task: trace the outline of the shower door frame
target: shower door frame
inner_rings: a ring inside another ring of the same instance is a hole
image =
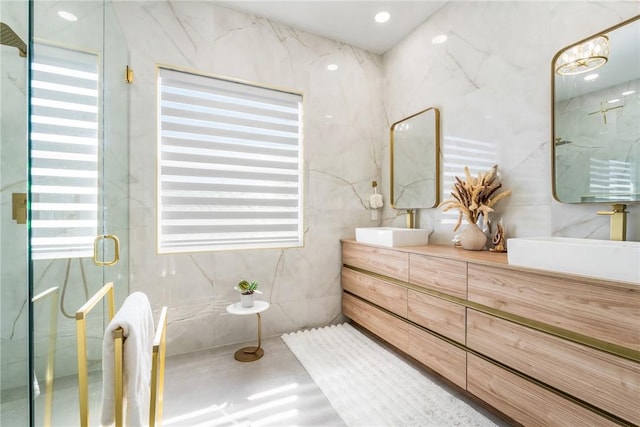
[[[81,301],[75,301],[65,306],[70,315],[107,282],[113,281],[116,288],[117,307],[129,292],[128,221],[128,148],[128,87],[121,76],[128,60],[126,44],[110,0],[103,0],[100,4],[102,11],[102,24],[91,27],[101,36],[98,66],[99,73],[98,154],[98,226],[96,239],[106,236],[118,235],[121,252],[119,256],[113,253],[115,249],[106,239],[96,240],[93,260],[78,258],[81,275],[76,267],[76,261],[71,258],[67,261],[66,285],[71,293],[82,289],[78,279],[88,277],[88,296]],[[30,425],[47,425],[64,411],[74,413],[79,423],[79,399],[77,391],[60,406],[60,399],[56,400],[57,407],[45,403],[43,411],[37,404],[32,386],[30,392]],[[58,335],[67,340],[66,347],[72,342],[73,356],[58,353],[62,346],[54,353],[54,368],[65,363],[75,366],[75,379],[69,368],[61,374],[61,378],[68,377],[70,381],[77,380],[75,317],[64,329],[58,330],[54,337],[49,336],[49,350],[54,346]],[[93,402],[99,392],[99,373],[95,371],[100,369],[101,339],[108,317],[104,306],[91,332],[92,355]],[[34,329],[38,319],[38,313],[32,302],[29,312],[29,338],[30,384],[34,384],[36,354]],[[47,273],[31,258],[31,245],[29,244],[29,297],[31,302],[37,284],[42,292],[43,280]],[[39,17],[37,7],[50,5],[50,1],[30,0],[30,35],[29,64],[33,59],[34,40]],[[56,267],[59,274],[65,269],[59,265],[65,260],[58,260]],[[100,417],[94,402],[93,418]],[[44,270],[54,270],[55,259]],[[112,264],[107,261],[118,257],[117,263]],[[29,153],[31,153],[32,141],[29,136]],[[62,275],[58,274],[55,279],[60,283]],[[54,397],[45,392],[47,400]],[[86,38],[78,37],[79,44]],[[29,242],[31,241],[31,228],[29,228]],[[58,296],[62,298],[64,293],[58,291]],[[71,337],[71,322],[74,331]],[[69,279],[69,265],[72,273]],[[30,74],[28,82],[33,81]],[[31,93],[29,84],[29,101]]]

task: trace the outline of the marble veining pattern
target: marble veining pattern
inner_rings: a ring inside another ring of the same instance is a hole
[[[340,321],[340,238],[353,237],[355,227],[405,224],[406,215],[389,207],[389,124],[433,105],[442,111],[442,180],[439,199],[447,198],[452,177],[462,175],[466,157],[473,158],[477,169],[499,164],[505,187],[515,193],[499,204],[495,219],[503,216],[508,236],[562,236],[607,239],[610,219],[595,215],[599,204],[569,205],[556,202],[551,195],[550,60],[564,46],[640,13],[638,2],[450,2],[382,57],[374,54],[205,1],[134,1],[113,3],[137,80],[128,89],[128,102],[117,101],[114,106],[129,105],[129,169],[116,167],[127,158],[118,156],[111,167],[125,173],[125,177],[109,175],[107,184],[117,189],[106,203],[115,212],[128,212],[129,226],[114,224],[119,234],[129,241],[122,258],[129,261],[128,278],[120,271],[112,275],[123,288],[116,293],[124,298],[124,289],[146,292],[155,307],[169,305],[168,350],[172,355],[254,339],[255,318],[228,315],[224,307],[240,298],[232,287],[242,278],[260,281],[263,298],[273,305],[263,315],[265,336]],[[300,92],[304,97],[305,245],[301,248],[174,255],[156,255],[156,76],[158,64],[210,75],[229,77]],[[8,371],[21,356],[26,337],[25,327],[13,334],[12,323],[24,322],[23,293],[3,292],[3,370]],[[13,177],[12,166],[26,160],[23,147],[3,148],[0,181],[2,208],[7,208],[11,193],[25,186],[24,179]],[[453,217],[447,217],[438,208],[418,211],[418,227],[434,229],[429,242],[448,244],[453,237]],[[37,290],[65,276],[63,262],[39,265],[36,271]],[[10,80],[23,75],[24,60],[4,48],[1,59],[16,62],[1,90],[15,92],[25,85]],[[371,221],[368,206],[372,180],[377,180],[386,205],[379,221]],[[25,273],[6,268],[14,262],[3,247],[0,268],[3,284],[23,280]],[[630,208],[628,238],[640,241],[640,207],[634,203]],[[26,241],[26,229],[3,225],[0,231],[3,242]],[[69,348],[74,338],[72,321],[64,321],[60,331],[60,346]],[[69,308],[79,306],[83,297],[78,291],[79,271],[73,270],[71,279],[76,290],[67,302]],[[65,31],[39,27],[41,38],[72,36]],[[449,35],[447,44],[431,45],[431,39],[442,32]],[[333,73],[325,69],[330,62],[340,65]],[[2,120],[15,121],[3,107]],[[11,99],[23,99],[24,93],[13,93]],[[16,344],[5,349],[4,341],[11,339]],[[22,361],[16,378],[24,378]],[[116,127],[115,136],[125,131]]]
[[[257,280],[263,293],[259,297],[272,303],[270,309],[263,314],[263,334],[272,335],[307,327],[323,325],[340,320],[340,238],[352,233],[356,226],[370,222],[365,202],[369,197],[371,179],[380,180],[382,151],[381,136],[384,132],[381,57],[361,50],[207,2],[116,2],[115,6],[130,49],[131,64],[136,74],[136,82],[131,88],[130,175],[130,291],[144,291],[156,307],[165,304],[169,306],[168,352],[180,353],[254,339],[255,317],[227,315],[224,307],[240,299],[233,287],[240,279]],[[157,255],[155,250],[156,118],[155,95],[156,68],[159,64],[209,75],[228,77],[303,93],[304,107],[304,134],[305,224],[304,247],[287,249],[197,253],[180,255]],[[330,62],[339,64],[339,70],[331,72],[325,68]]]
[[[474,2],[449,2],[383,57],[385,83],[383,100],[388,124],[431,106],[440,107],[442,114],[442,142],[443,180],[440,190],[441,201],[448,197],[453,176],[464,176],[463,167],[469,165],[474,173],[497,162],[506,189],[512,189],[514,195],[498,203],[493,219],[503,218],[508,237],[557,236],[609,239],[609,220],[595,214],[604,207],[596,204],[568,205],[557,203],[551,195],[551,145],[550,64],[554,54],[565,46],[636,15],[640,12],[639,4],[630,2]],[[438,209],[419,210],[417,222],[422,229],[431,224],[435,229],[429,242],[448,244],[454,236],[452,219]],[[628,235],[629,240],[640,240],[640,206],[636,203],[629,206]],[[383,224],[402,226],[404,219],[386,207]],[[447,43],[434,45],[430,42],[437,34],[448,34]],[[383,182],[388,182],[389,168],[382,170]]]

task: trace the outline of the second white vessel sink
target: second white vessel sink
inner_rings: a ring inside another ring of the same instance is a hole
[[[507,240],[508,256],[508,264],[520,266],[595,277],[605,279],[632,282],[640,285],[640,242],[550,237],[543,237],[539,238],[512,238]]]
[[[400,228],[392,227],[365,227],[361,228],[356,228],[356,241],[364,243],[372,244],[391,247],[424,245],[428,244],[429,230],[423,229]]]

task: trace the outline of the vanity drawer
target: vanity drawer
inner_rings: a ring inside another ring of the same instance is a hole
[[[379,337],[401,350],[406,352],[408,345],[408,324],[405,322],[353,296],[343,292],[342,299],[343,314]]]
[[[407,289],[390,283],[380,279],[343,267],[341,276],[342,288],[371,302],[403,317],[407,318]]]
[[[559,427],[576,426],[618,426],[620,425],[574,402],[554,393],[479,357],[469,353],[467,357],[467,390],[511,418],[525,426],[555,426]]]
[[[638,407],[640,400],[640,364],[635,362],[520,325],[473,310],[468,308],[467,317],[467,346],[472,349],[544,383],[633,423],[640,424],[640,411]]]
[[[388,249],[362,245],[350,242],[342,242],[342,260],[343,264],[355,267],[407,282],[408,276],[409,254],[405,252],[401,252]]]
[[[463,261],[459,261],[411,253],[409,257],[409,282],[415,285],[421,286],[464,299],[467,299],[467,263]]]
[[[409,325],[408,329],[409,339],[409,344],[407,353],[414,358],[435,371],[455,384],[464,389],[466,388],[466,362],[467,352],[445,341],[414,326]]]
[[[408,290],[408,319],[424,327],[447,337],[462,344],[465,344],[465,320],[466,314],[464,306],[419,292],[412,290]]]
[[[516,269],[500,268],[469,263],[468,270],[468,299],[474,302],[571,331],[640,352],[640,287],[621,286],[614,282],[602,282],[595,279],[570,277],[542,272],[531,273]]]

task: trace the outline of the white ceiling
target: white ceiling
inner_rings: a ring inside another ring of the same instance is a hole
[[[284,1],[264,0],[255,1],[235,0],[217,1],[225,6],[254,15],[260,16],[304,31],[336,40],[379,54],[386,52],[446,3],[446,1],[426,0],[416,1],[394,0],[345,0],[341,1],[331,0]],[[384,10],[391,14],[391,19],[382,25],[374,21],[375,14]]]

